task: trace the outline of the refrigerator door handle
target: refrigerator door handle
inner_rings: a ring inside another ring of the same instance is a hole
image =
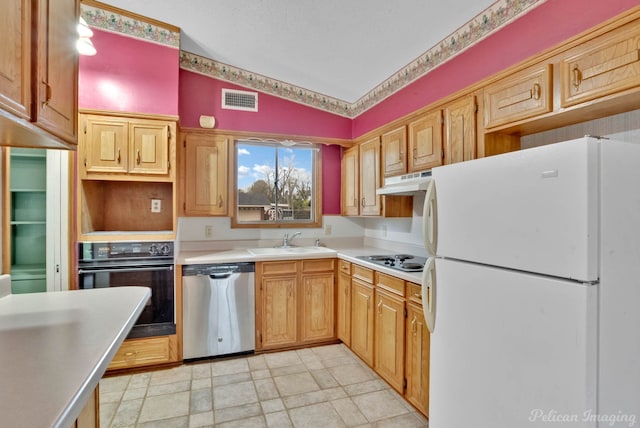
[[[428,250],[429,254],[435,256],[437,247],[437,201],[436,196],[435,181],[431,180],[428,185],[426,192],[425,200],[423,210],[423,235],[426,249]]]
[[[430,333],[434,332],[435,325],[436,285],[435,258],[429,257],[423,271],[421,293],[422,291],[422,300],[423,310],[427,327]]]

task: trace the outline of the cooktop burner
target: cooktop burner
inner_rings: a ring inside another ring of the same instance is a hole
[[[394,254],[390,255],[381,255],[357,256],[357,258],[394,269],[407,272],[421,272],[426,261],[426,258],[407,254]]]

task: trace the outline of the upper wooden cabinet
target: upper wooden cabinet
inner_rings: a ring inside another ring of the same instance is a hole
[[[174,175],[172,165],[175,161],[175,122],[172,121],[86,114],[80,114],[81,135],[79,148],[80,172],[81,178],[102,179],[133,179],[132,176],[143,177],[154,177],[159,180],[172,179]]]
[[[566,107],[619,92],[640,85],[640,26],[636,20],[632,22],[569,51],[563,57],[560,63],[561,77],[561,107]]]
[[[442,120],[442,110],[436,110],[436,111],[428,113],[409,123],[408,128],[408,172],[421,171],[442,165],[443,159]]]
[[[16,117],[13,121],[7,116],[0,115],[0,126],[4,139],[3,144],[63,148],[77,144],[77,91],[78,57],[76,47],[79,0],[7,0],[3,4],[0,38],[3,44],[0,54],[0,107]]]
[[[406,126],[401,127],[386,133],[382,135],[382,160],[383,174],[385,177],[407,173],[407,135]]]
[[[183,133],[183,143],[182,148],[184,161],[183,163],[184,189],[182,193],[184,198],[183,205],[185,215],[228,215],[228,154],[230,138],[226,136],[192,132]]]
[[[455,163],[474,159],[476,156],[476,101],[474,95],[464,97],[449,104],[445,108],[445,164]]]
[[[381,208],[380,196],[376,194],[376,189],[380,187],[381,180],[380,175],[380,139],[377,137],[361,144],[359,148],[360,184],[360,215],[380,216]]]
[[[355,146],[343,151],[341,163],[341,182],[342,186],[341,199],[341,209],[342,215],[349,216],[356,216],[360,213],[359,186],[359,147]]]
[[[529,68],[485,87],[484,93],[485,129],[524,119],[552,111],[552,66],[548,64],[541,64]]]

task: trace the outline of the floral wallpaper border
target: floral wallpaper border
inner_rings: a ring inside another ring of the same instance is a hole
[[[354,118],[428,73],[432,70],[475,44],[531,9],[545,2],[547,0],[498,0],[453,33],[353,103],[335,98],[194,54],[186,51],[180,51],[180,68],[212,77],[326,111],[349,118]],[[179,34],[150,24],[88,6],[82,6],[82,15],[91,26],[179,48]]]
[[[136,19],[109,11],[86,5],[81,4],[81,16],[87,21],[88,25],[104,30],[125,35],[136,38],[176,48],[180,48],[180,33],[176,32]]]

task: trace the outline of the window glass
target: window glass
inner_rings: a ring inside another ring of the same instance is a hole
[[[237,189],[236,208],[236,223],[258,223],[263,224],[294,223],[314,223],[317,219],[315,213],[316,188],[315,177],[316,158],[318,154],[318,148],[313,145],[289,146],[273,143],[238,141],[236,145],[236,185]]]

